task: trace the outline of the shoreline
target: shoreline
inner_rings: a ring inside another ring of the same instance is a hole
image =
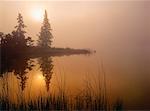
[[[90,54],[89,55],[93,53],[97,53],[96,52],[95,50],[85,49],[81,49],[65,48],[59,48],[55,47],[49,48],[42,48],[34,46],[32,47],[28,47],[24,50],[18,50],[14,52],[12,52],[6,51],[4,55],[4,53],[1,53],[1,59],[7,58],[11,59],[15,59],[24,57],[31,58],[35,58],[45,56],[62,56],[67,55],[67,56],[71,55],[75,55],[86,54],[84,55],[88,54],[86,55]]]

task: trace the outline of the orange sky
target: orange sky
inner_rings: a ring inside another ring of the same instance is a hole
[[[48,15],[53,31],[52,31],[54,38],[53,46],[65,47],[84,48],[90,48],[97,49],[101,48],[106,49],[112,47],[114,47],[117,51],[116,47],[121,47],[123,48],[128,46],[133,47],[137,47],[137,46],[141,47],[142,44],[147,45],[150,41],[148,37],[150,34],[148,30],[150,25],[149,22],[150,12],[149,14],[150,6],[150,2],[142,2],[134,1],[136,2],[131,1],[125,2],[112,2],[108,1],[106,2],[102,1],[88,2],[82,1],[66,2],[62,1],[52,2],[31,2],[27,1],[17,2],[16,1],[12,2],[7,2],[9,1],[4,2],[0,1],[0,31],[7,33],[12,31],[16,24],[16,20],[18,12],[19,12],[23,15],[24,21],[27,26],[26,30],[28,35],[32,37],[33,39],[37,39],[37,35],[40,30],[40,28],[42,21],[36,21],[33,17],[31,12],[35,9],[44,11],[46,8]]]
[[[81,1],[75,2],[66,2],[61,1],[53,2],[15,2],[4,2],[0,1],[0,31],[7,33],[11,32],[14,28],[17,22],[16,19],[19,11],[23,15],[24,21],[27,26],[26,30],[28,35],[32,37],[35,41],[37,39],[37,35],[40,29],[42,22],[38,21],[33,18],[32,11],[35,9],[44,11],[46,9],[48,13],[48,17],[52,27],[52,32],[54,37],[53,42],[53,46],[62,47],[85,48],[96,49],[97,52],[92,59],[84,57],[75,59],[74,57],[64,57],[60,62],[62,66],[66,66],[66,70],[71,69],[67,74],[73,73],[71,72],[78,73],[71,78],[74,80],[75,76],[82,74],[75,71],[80,71],[87,66],[83,64],[88,64],[90,69],[93,65],[94,68],[93,58],[96,62],[99,58],[104,61],[104,65],[106,68],[107,77],[111,80],[110,83],[115,84],[116,89],[120,87],[124,89],[125,85],[129,86],[130,88],[138,86],[140,84],[144,86],[138,87],[141,92],[144,90],[146,93],[148,84],[145,84],[145,81],[149,81],[149,77],[150,53],[150,18],[150,2],[129,1],[125,2],[112,2],[108,1],[106,2],[102,1],[92,2]],[[138,90],[131,90],[130,95],[131,99],[136,96],[134,92]],[[56,61],[54,65],[58,67],[57,60],[55,57]],[[89,60],[88,63],[86,61],[82,61],[83,58]],[[74,66],[74,70],[70,68]],[[140,81],[136,85],[136,81]],[[115,95],[117,91],[115,92],[112,91]],[[145,93],[140,93],[144,96]],[[67,77],[72,77],[72,75]],[[126,81],[126,83],[123,82]]]

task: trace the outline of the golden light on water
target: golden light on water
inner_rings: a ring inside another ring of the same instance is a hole
[[[35,78],[38,82],[40,82],[44,80],[44,76],[40,73],[36,75]]]
[[[42,75],[37,75],[37,79],[41,79],[39,80],[43,79],[43,76]]]
[[[39,37],[38,37],[44,16],[44,12],[46,9],[48,18],[53,30],[52,33],[54,38],[52,40],[52,47],[66,47],[78,49],[85,48],[93,50],[97,50],[95,54],[89,55],[57,56],[53,56],[43,60],[39,57],[24,58],[24,56],[20,58],[4,62],[5,63],[0,65],[7,67],[3,69],[4,74],[0,75],[0,96],[1,100],[7,103],[9,98],[11,108],[14,103],[18,104],[27,103],[24,108],[29,108],[32,102],[38,103],[40,97],[45,98],[42,100],[49,98],[53,94],[65,92],[68,100],[69,97],[73,98],[79,97],[79,101],[83,95],[83,100],[91,90],[93,95],[99,94],[102,95],[102,101],[107,101],[109,106],[115,102],[117,98],[122,99],[124,107],[131,108],[149,108],[150,98],[147,96],[150,91],[149,89],[150,85],[145,83],[149,81],[150,76],[149,63],[149,42],[149,18],[150,16],[148,12],[150,9],[150,4],[146,2],[99,2],[95,1],[87,2],[69,2],[65,1],[59,2],[39,2],[31,2],[26,1],[18,2],[0,2],[0,32],[7,34],[15,30],[14,28],[17,24],[17,17],[18,13],[21,13],[25,25],[28,26],[24,29],[30,37],[34,40],[35,46]],[[32,70],[28,70],[30,65],[28,59],[34,60]],[[46,101],[39,105],[39,107],[46,105]],[[103,100],[108,97],[109,100]],[[91,99],[96,99],[96,96]],[[1,102],[0,104],[0,111],[1,109]],[[72,104],[71,107],[76,105]],[[118,100],[116,105],[118,105]]]

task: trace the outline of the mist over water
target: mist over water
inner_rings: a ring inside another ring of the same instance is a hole
[[[12,71],[7,71],[3,78],[0,78],[0,89],[3,88],[5,81],[8,81],[8,91],[9,99],[13,102],[17,102],[18,99],[16,95],[24,93],[25,101],[28,101],[30,98],[34,100],[40,95],[42,97],[46,97],[49,92],[58,91],[60,85],[65,85],[66,89],[70,95],[74,95],[80,92],[85,85],[85,79],[89,78],[93,85],[102,63],[104,68],[106,76],[106,89],[109,100],[113,103],[118,98],[122,100],[125,109],[150,109],[150,99],[149,95],[150,91],[150,87],[149,83],[150,79],[150,15],[149,11],[150,9],[150,2],[146,1],[119,1],[111,2],[107,1],[85,2],[77,1],[79,2],[0,2],[0,31],[7,33],[11,31],[16,23],[16,16],[19,10],[23,14],[24,20],[28,27],[27,28],[28,35],[32,36],[33,40],[38,40],[36,35],[39,32],[41,23],[34,22],[28,13],[30,8],[32,9],[36,5],[47,10],[50,22],[52,26],[54,39],[53,44],[54,47],[88,48],[96,51],[96,53],[91,55],[78,55],[55,57],[47,57],[46,59],[36,58],[32,59],[34,66],[32,70],[26,72],[27,79],[26,82],[20,80],[22,79],[17,79],[18,75],[14,75],[15,71],[25,70],[27,60],[16,61]],[[8,96],[4,94],[2,90],[0,92],[0,96]],[[25,65],[17,69],[14,69],[23,63]],[[52,70],[48,69],[43,69],[53,65]],[[45,71],[49,71],[50,75],[47,76]],[[13,10],[12,14],[8,9]],[[62,83],[64,79],[66,83]]]

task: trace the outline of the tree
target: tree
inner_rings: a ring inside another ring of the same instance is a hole
[[[23,21],[23,18],[21,14],[19,12],[17,20],[18,25],[14,27],[17,28],[15,29],[17,30],[12,33],[14,37],[15,38],[16,38],[15,42],[16,40],[16,44],[14,45],[18,45],[20,48],[25,47],[26,47],[26,42],[27,42],[25,38],[25,34],[26,32],[24,30],[25,26],[26,27]]]
[[[23,21],[23,18],[21,14],[19,12],[17,19],[17,23],[18,23],[16,27],[15,25],[15,30],[11,32],[13,33],[9,34],[11,33],[7,34],[2,34],[4,33],[0,32],[0,39],[1,40],[0,44],[0,48],[1,54],[3,58],[10,57],[16,57],[16,55],[19,56],[23,56],[23,53],[25,53],[29,51],[29,49],[27,50],[28,47],[32,47],[33,45],[33,39],[32,41],[31,37],[26,37],[25,35],[26,31],[25,33],[24,28],[26,27]]]
[[[46,48],[50,48],[51,46],[53,35],[52,37],[51,29],[52,31],[51,26],[47,17],[47,13],[45,9],[44,21],[43,22],[43,26],[41,27],[41,31],[39,36],[38,45],[39,47]]]
[[[30,38],[32,37],[27,37],[26,40],[27,44],[26,42],[26,45],[31,47],[35,44],[33,42],[35,41]]]

